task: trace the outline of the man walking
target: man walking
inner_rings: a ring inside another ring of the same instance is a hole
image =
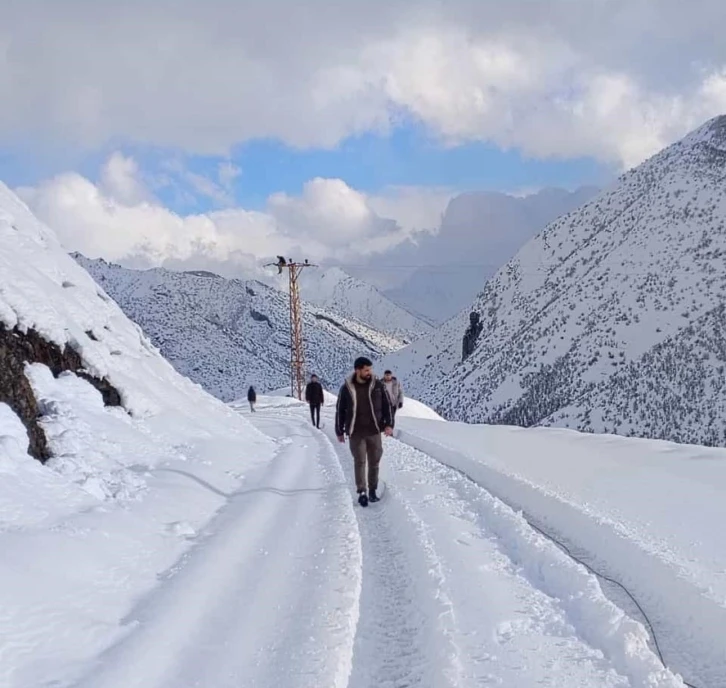
[[[392,427],[395,427],[395,420],[396,412],[403,407],[404,398],[402,386],[396,377],[392,375],[392,371],[386,369],[383,379],[384,385],[388,394],[392,409]]]
[[[253,386],[250,386],[248,390],[247,397],[250,407],[251,412],[255,412],[255,405],[257,398],[256,392]]]
[[[323,388],[316,375],[313,374],[309,383],[307,384],[305,392],[305,398],[309,405],[313,425],[319,429],[320,425],[320,411],[324,401],[324,393]]]
[[[381,433],[392,436],[392,417],[390,400],[382,382],[373,375],[371,361],[363,356],[354,362],[354,373],[347,379],[340,389],[336,409],[336,434],[340,443],[345,442],[345,436],[349,437],[351,453],[354,459],[356,485],[360,506],[367,506],[369,501],[374,502],[379,500],[376,494],[378,483],[379,467],[383,452]]]

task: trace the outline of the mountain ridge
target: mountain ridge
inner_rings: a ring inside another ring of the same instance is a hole
[[[206,271],[175,272],[162,268],[134,270],[99,259],[89,259],[77,252],[73,257],[116,301],[131,320],[135,321],[177,370],[223,401],[230,401],[243,397],[250,383],[263,392],[285,386],[290,380],[289,300],[286,294],[258,280],[228,279]],[[361,354],[376,357],[401,347],[404,342],[378,332],[363,323],[305,302],[303,308],[307,370],[316,373],[324,384],[336,386],[352,365],[354,358]]]
[[[713,366],[701,370],[681,354],[680,365],[692,370],[687,378],[715,391],[708,401],[692,399],[692,412],[675,428],[669,426],[662,408],[684,394],[677,386],[664,398],[644,395],[635,414],[615,402],[625,388],[655,388],[655,369],[647,363],[649,356],[661,361],[670,341],[682,341],[687,327],[701,327],[688,338],[690,345],[713,340],[713,319],[705,316],[726,298],[726,116],[714,118],[621,177],[591,201],[551,223],[487,282],[469,310],[479,312],[483,328],[471,356],[461,362],[461,339],[467,324],[468,311],[459,313],[434,334],[386,358],[386,364],[406,372],[408,389],[448,419],[476,422],[553,425],[597,432],[614,431],[704,444],[725,436],[726,412],[721,412],[709,427],[701,427],[695,417],[710,418],[709,405],[724,409],[724,390],[715,380],[726,356],[715,344]],[[614,374],[628,368],[640,381],[636,386],[627,376]],[[602,419],[594,416],[595,405],[605,409]]]
[[[303,271],[299,279],[301,294],[306,302],[326,309],[347,318],[352,318],[365,323],[378,331],[408,343],[432,331],[433,327],[406,308],[393,301],[373,285],[354,277],[339,267],[334,266],[324,269],[312,268]],[[274,284],[281,291],[287,292],[287,279],[278,278]]]

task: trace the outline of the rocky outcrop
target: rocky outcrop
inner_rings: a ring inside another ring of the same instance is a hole
[[[100,380],[85,372],[81,357],[75,350],[67,345],[62,349],[55,344],[45,340],[33,329],[23,332],[15,328],[9,330],[0,322],[0,402],[8,404],[19,417],[27,429],[29,440],[29,454],[42,462],[46,461],[51,455],[42,426],[38,423],[40,412],[33,390],[24,372],[26,363],[41,363],[47,366],[56,377],[63,371],[71,371],[89,382],[101,393],[105,406],[121,406],[121,395],[105,378]]]
[[[469,326],[465,332],[462,343],[462,361],[466,360],[473,352],[476,346],[477,341],[483,329],[483,325],[481,322],[479,312],[470,312],[470,322]]]

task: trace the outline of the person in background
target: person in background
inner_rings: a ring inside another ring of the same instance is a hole
[[[354,460],[356,488],[359,496],[358,501],[361,506],[368,506],[369,499],[372,503],[379,500],[377,495],[379,468],[383,452],[382,433],[392,436],[392,425],[391,404],[383,383],[373,375],[372,362],[363,356],[355,360],[353,374],[346,379],[339,392],[335,420],[337,440],[343,444],[347,435],[350,441],[350,450]]]
[[[389,397],[392,409],[392,427],[395,427],[395,420],[396,412],[403,407],[404,397],[401,383],[397,379],[389,369],[384,372],[383,382]]]
[[[257,398],[256,392],[253,386],[250,386],[247,393],[247,397],[250,407],[251,412],[255,412],[255,405]]]
[[[320,413],[321,407],[324,403],[324,390],[316,375],[314,373],[306,387],[305,394],[305,399],[309,405],[313,425],[317,428],[320,428]]]

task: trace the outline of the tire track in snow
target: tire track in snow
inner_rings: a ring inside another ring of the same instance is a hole
[[[703,688],[721,686],[726,670],[723,629],[726,621],[726,605],[715,603],[709,592],[695,585],[690,577],[652,552],[617,521],[589,512],[586,506],[572,502],[550,490],[526,481],[522,476],[509,475],[437,441],[423,438],[401,431],[403,443],[432,457],[443,466],[452,467],[455,472],[463,470],[469,481],[516,511],[522,511],[526,520],[557,543],[569,555],[575,557],[596,573],[602,592],[617,606],[652,629],[653,637],[648,640],[655,654],[661,654],[672,669],[682,672],[689,685]]]
[[[219,688],[290,686],[317,688],[322,685],[343,688],[348,682],[357,617],[360,582],[360,543],[348,491],[342,487],[339,467],[331,453],[321,452],[316,433],[295,419],[276,423],[283,447],[272,462],[264,482],[271,490],[250,489],[235,494],[206,529],[204,537],[167,574],[166,579],[128,616],[126,637],[99,658],[98,665],[77,684],[78,688],[178,688],[182,686],[212,686]],[[307,441],[285,439],[294,435]]]
[[[438,686],[516,685],[520,688],[571,685],[581,688],[632,688],[629,678],[620,674],[600,652],[583,641],[554,600],[525,580],[511,560],[499,550],[499,539],[489,531],[482,533],[470,510],[471,502],[456,493],[444,468],[434,460],[395,441],[387,441],[384,459],[396,472],[387,482],[388,499],[357,512],[363,548],[363,581],[360,616],[349,688]],[[344,468],[353,486],[352,459],[344,447],[338,453]]]
[[[451,616],[452,610],[447,598],[442,579],[436,572],[436,560],[430,556],[431,548],[424,531],[413,521],[391,483],[387,482],[387,493],[383,500],[366,508],[356,507],[363,552],[362,583],[359,620],[355,640],[352,668],[348,688],[410,688],[417,686],[435,686],[442,688],[459,686],[457,653],[440,620]],[[338,457],[349,482],[351,497],[354,492],[353,460],[346,445],[338,448]]]
[[[551,685],[661,687],[683,687],[682,681],[665,668],[648,646],[646,630],[606,599],[595,577],[567,557],[557,547],[531,529],[522,518],[483,489],[423,453],[394,441],[388,447],[399,481],[420,497],[413,507],[422,519],[435,525],[433,537],[446,564],[456,608],[460,613],[459,630],[465,633],[458,639],[467,668],[466,679],[513,683],[519,686]],[[470,661],[477,651],[482,654],[487,644],[491,649],[483,659],[497,658],[491,672],[482,676],[480,662]],[[465,569],[476,569],[476,558],[462,553],[464,548],[470,551],[481,549],[487,554],[480,561],[478,575],[464,575]],[[499,603],[509,596],[514,611],[517,600],[526,613],[507,612]],[[467,592],[477,583],[486,586],[483,596]],[[489,626],[494,633],[494,644],[480,632]],[[517,665],[524,667],[521,676],[516,673]],[[449,520],[440,518],[446,510],[450,515]],[[456,538],[456,522],[461,532]]]

